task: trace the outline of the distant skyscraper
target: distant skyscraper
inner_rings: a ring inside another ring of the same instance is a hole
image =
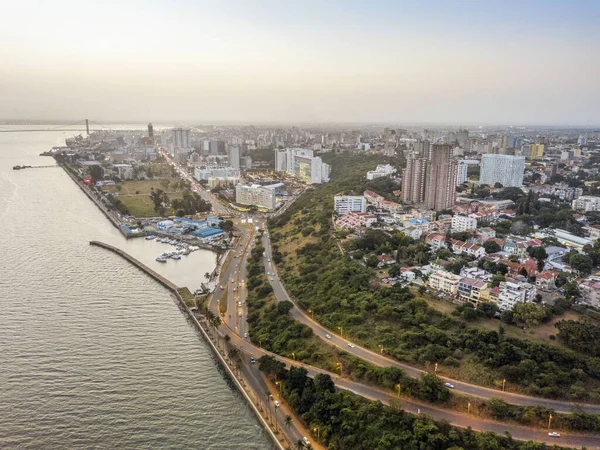
[[[425,197],[425,205],[427,209],[439,211],[451,208],[455,203],[457,163],[453,160],[452,153],[452,147],[449,145],[443,145],[433,144],[431,150],[431,158],[428,162],[426,171],[427,183]]]
[[[531,146],[530,155],[530,159],[535,160],[541,159],[544,155],[545,145],[543,144],[532,144]]]
[[[417,153],[419,158],[424,158],[429,159],[431,155],[431,148],[430,141],[426,139],[422,140],[418,140],[414,145],[414,151]]]
[[[468,178],[468,164],[467,164],[462,160],[457,162],[457,172],[456,185],[458,186],[466,182]]]
[[[148,126],[148,137],[152,138],[153,136],[154,138],[153,127],[152,123],[149,123]]]
[[[222,155],[226,154],[225,143],[224,141],[210,141],[209,144],[209,154],[212,155]]]
[[[525,156],[496,155],[487,154],[482,156],[480,179],[480,184],[484,184],[492,186],[496,183],[500,183],[505,187],[517,187],[522,186],[525,163]]]
[[[240,169],[240,147],[237,145],[231,145],[229,149],[229,155],[228,153],[229,162],[230,166],[231,166],[237,169]]]
[[[174,128],[172,131],[173,146],[181,148],[190,148],[190,130],[181,128]]]
[[[427,159],[419,157],[420,158],[408,158],[406,167],[402,172],[402,189],[403,201],[406,203],[423,203],[425,196],[426,173]]]

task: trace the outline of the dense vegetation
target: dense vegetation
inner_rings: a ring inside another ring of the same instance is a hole
[[[476,366],[477,372],[467,377],[472,381],[492,385],[505,378],[511,383],[521,386],[526,393],[551,397],[564,397],[577,400],[589,399],[600,400],[600,359],[553,346],[506,337],[502,331],[492,331],[471,327],[433,309],[406,289],[397,287],[381,287],[373,281],[373,270],[355,260],[341,256],[331,231],[332,197],[336,193],[352,191],[359,194],[368,183],[362,177],[366,168],[372,168],[374,163],[367,164],[365,157],[328,155],[335,169],[332,182],[309,191],[298,199],[284,214],[270,221],[271,237],[280,262],[280,270],[289,292],[296,298],[301,307],[312,310],[319,321],[332,330],[342,328],[345,333],[376,351],[381,344],[387,353],[400,360],[426,366],[435,363],[449,367]],[[399,244],[395,249],[406,252],[406,245]]]
[[[258,244],[252,251],[248,263],[248,322],[250,326],[249,336],[253,342],[277,354],[284,356],[335,372],[340,371],[340,363],[344,375],[354,380],[377,386],[394,391],[399,385],[403,395],[432,402],[448,402],[451,393],[435,375],[425,374],[419,379],[409,378],[402,369],[391,367],[379,367],[351,355],[325,343],[314,335],[311,328],[294,320],[289,313],[293,305],[287,301],[278,303],[271,293],[272,289],[265,276],[261,258],[264,248]]]
[[[427,417],[417,417],[392,407],[385,406],[379,402],[369,401],[346,391],[336,391],[333,381],[326,375],[317,375],[314,380],[309,378],[304,368],[292,368],[287,372],[282,364],[268,357],[262,357],[259,361],[259,368],[272,378],[282,381],[282,394],[294,410],[299,414],[310,429],[318,429],[320,441],[330,450],[346,448],[372,450],[401,449],[406,450],[436,449],[491,450],[530,450],[556,448],[534,442],[520,443],[507,436],[502,436],[492,433],[476,433],[469,429],[456,428],[446,423],[435,421]]]
[[[562,320],[555,325],[559,329],[558,338],[571,348],[578,351],[595,356],[600,356],[600,326],[587,321],[586,322],[567,320]]]

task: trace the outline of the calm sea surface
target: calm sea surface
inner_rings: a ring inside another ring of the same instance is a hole
[[[251,411],[219,370],[208,348],[179,309],[169,292],[114,254],[87,244],[91,240],[99,240],[120,247],[180,285],[195,289],[215,264],[214,253],[201,251],[163,265],[153,260],[169,246],[143,240],[125,240],[59,167],[12,171],[12,165],[54,165],[53,158],[37,156],[55,145],[64,145],[64,138],[74,133],[54,132],[0,133],[0,448],[145,448],[268,449],[272,446]]]

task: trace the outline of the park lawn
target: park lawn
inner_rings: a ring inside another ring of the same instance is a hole
[[[130,180],[118,184],[120,189],[115,186],[104,187],[103,190],[119,194],[119,198],[128,209],[130,214],[135,217],[154,217],[158,214],[154,210],[154,205],[150,197],[152,190],[160,189],[165,190],[161,183],[162,180]],[[179,188],[175,189],[170,185],[166,191],[170,200],[181,199],[183,195],[183,191]],[[172,208],[168,208],[166,214],[167,216],[175,214]],[[179,179],[174,178],[169,182],[179,181]]]

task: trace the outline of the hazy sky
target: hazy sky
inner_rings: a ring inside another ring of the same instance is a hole
[[[0,27],[0,119],[90,119],[98,121],[125,120],[135,121],[358,122],[484,124],[488,123],[600,125],[600,1],[459,1],[306,1],[298,0],[252,1],[148,0],[140,1],[0,0],[3,21]]]

